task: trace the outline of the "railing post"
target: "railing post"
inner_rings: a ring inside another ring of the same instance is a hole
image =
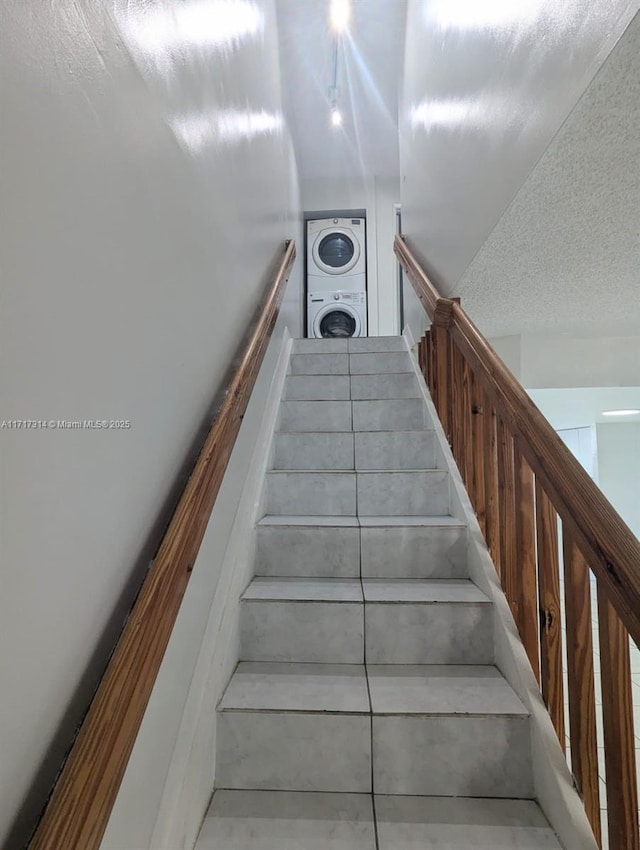
[[[436,405],[445,434],[449,437],[450,433],[450,421],[449,400],[451,391],[450,386],[451,375],[449,361],[449,335],[446,327],[433,325],[435,351]]]
[[[519,442],[516,438],[514,445],[516,524],[516,544],[520,575],[519,622],[520,634],[536,679],[540,682],[539,647],[539,622],[536,554],[536,540],[534,494],[534,476],[520,449]]]
[[[587,563],[564,525],[563,532],[567,650],[571,759],[573,773],[596,839],[601,847],[601,832],[597,751],[596,719],[590,583]]]
[[[632,688],[628,632],[623,625],[598,580],[597,584],[602,694],[603,728],[604,734],[609,845],[610,850],[640,850],[633,708]]]
[[[562,657],[562,641],[557,514],[551,502],[537,479],[535,485],[537,545],[541,632],[540,658],[541,662],[541,684],[544,701],[547,706],[561,746],[565,750],[565,732]]]

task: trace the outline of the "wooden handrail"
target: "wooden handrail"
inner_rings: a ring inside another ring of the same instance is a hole
[[[600,814],[597,715],[602,714],[610,850],[640,850],[629,635],[640,645],[640,543],[455,299],[441,298],[402,237],[395,237],[395,252],[432,323],[419,345],[419,362],[489,548],[523,643],[563,749],[565,745],[563,693],[568,693],[572,770],[598,845],[602,846]],[[591,571],[597,583],[599,650],[602,675],[602,707],[595,700]],[[561,520],[564,559],[564,605],[561,595],[557,518]],[[564,638],[568,663],[566,683],[562,665]]]
[[[255,321],[248,334],[248,340],[219,410],[159,548],[153,565],[146,578],[30,845],[30,850],[97,850],[102,839],[141,723],[219,490],[270,338],[278,315],[285,288],[296,254],[295,242],[288,241]]]
[[[580,540],[583,553],[593,571],[602,581],[608,595],[631,636],[640,646],[640,542],[558,435],[524,389],[470,319],[461,306],[450,299],[441,298],[447,305],[453,338],[466,357],[475,374],[479,374],[500,415],[521,438],[523,452],[536,475],[542,480],[564,522],[572,526],[572,531]],[[402,238],[396,237],[396,253],[414,287],[418,284],[426,302],[431,305],[435,289],[422,270]],[[436,315],[437,302],[429,316]]]

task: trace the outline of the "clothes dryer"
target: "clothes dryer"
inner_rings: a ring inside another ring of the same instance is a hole
[[[364,218],[334,218],[307,221],[307,292],[333,292],[337,290],[355,292],[366,292],[366,226]]]

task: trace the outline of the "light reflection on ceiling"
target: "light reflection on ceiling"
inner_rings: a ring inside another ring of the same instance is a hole
[[[563,2],[551,3],[547,0],[425,0],[424,13],[427,23],[436,24],[442,29],[475,30],[507,29],[529,24],[540,18],[563,18],[575,14],[574,9],[581,0],[563,0]]]
[[[173,47],[194,46],[207,46],[223,50],[233,49],[246,39],[260,34],[264,28],[264,14],[257,4],[248,0],[188,0],[185,2],[151,6],[138,10],[131,16],[125,16],[123,21],[127,35],[139,49],[149,54],[157,54]]]
[[[498,115],[501,110],[501,101],[496,98],[489,100],[486,96],[462,99],[426,99],[410,108],[410,121],[412,130],[424,130],[428,133],[433,130],[441,129],[451,131],[458,129],[469,129],[480,130],[490,122],[495,122]]]

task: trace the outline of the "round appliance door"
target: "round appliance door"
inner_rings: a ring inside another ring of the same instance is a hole
[[[339,304],[330,304],[323,308],[315,318],[313,329],[315,338],[346,338],[360,335],[361,327],[361,320],[355,311],[347,305]]]
[[[351,230],[337,227],[321,231],[316,238],[312,251],[314,261],[317,267],[326,274],[339,275],[344,274],[353,269],[360,257],[360,246],[358,241]]]

